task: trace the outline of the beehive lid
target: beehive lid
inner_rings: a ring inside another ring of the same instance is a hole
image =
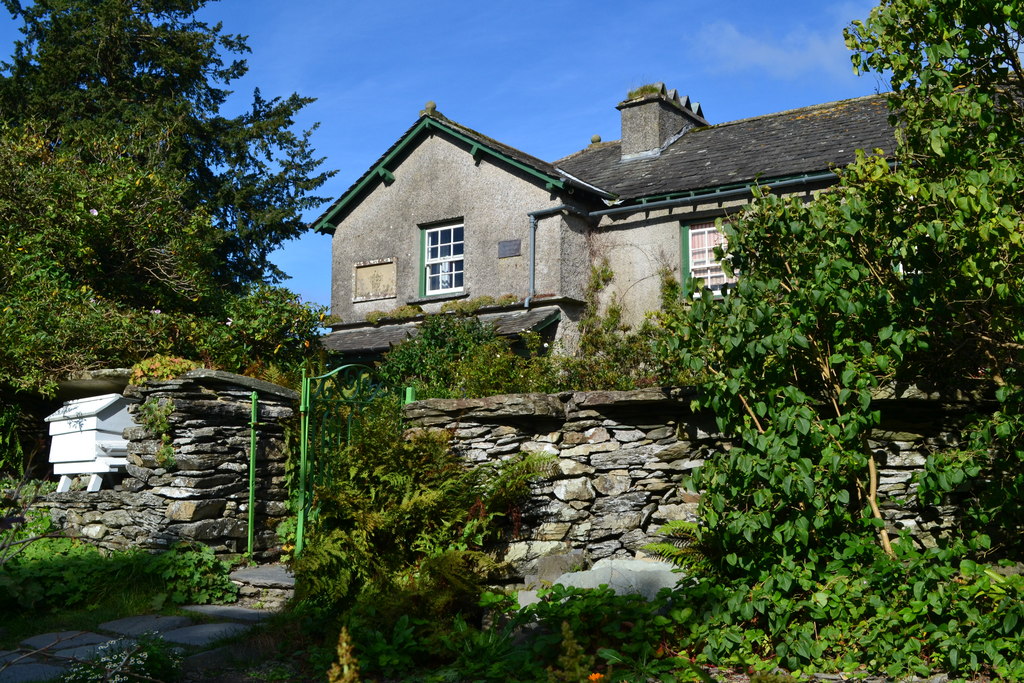
[[[80,419],[98,416],[110,409],[127,400],[120,394],[112,393],[67,402],[58,410],[44,419],[47,423]]]

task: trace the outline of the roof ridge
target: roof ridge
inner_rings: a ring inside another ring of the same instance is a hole
[[[788,109],[780,111],[766,113],[694,128],[688,131],[687,134],[714,129],[722,128],[737,124],[780,116],[849,104],[861,101],[885,97],[888,93],[874,93],[853,98],[849,98]],[[599,149],[621,144],[621,139],[594,143],[551,162],[551,164],[557,167],[562,163],[583,154]]]
[[[694,130],[705,130],[715,128],[720,128],[736,124],[779,116],[789,115],[800,112],[830,108],[839,105],[845,105],[861,101],[886,97],[887,93],[876,93],[868,95],[793,108],[785,110],[756,115],[739,119],[713,124],[703,128],[699,128]]]
[[[557,167],[563,162],[567,161],[580,155],[599,149],[606,148],[621,144],[621,140],[614,140],[612,141],[604,141],[597,143],[592,143],[588,146],[555,160],[549,163]]]

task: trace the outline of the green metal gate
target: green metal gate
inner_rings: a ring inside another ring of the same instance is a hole
[[[314,377],[307,377],[303,374],[300,403],[300,457],[298,479],[298,516],[295,546],[296,555],[301,553],[304,546],[306,525],[315,515],[314,487],[323,482],[325,453],[341,450],[351,442],[354,427],[366,405],[386,394],[385,388],[374,380],[371,368],[363,365],[344,365],[328,373]]]

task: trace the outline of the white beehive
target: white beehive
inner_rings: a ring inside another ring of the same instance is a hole
[[[91,474],[87,491],[98,491],[102,484],[102,474],[114,471],[126,465],[127,441],[122,438],[122,433],[125,428],[135,424],[127,410],[129,401],[119,394],[113,393],[66,402],[58,411],[47,417],[51,439],[49,460],[53,465],[55,474],[61,475],[58,492],[68,491],[75,475]]]

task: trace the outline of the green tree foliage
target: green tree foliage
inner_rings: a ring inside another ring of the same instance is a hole
[[[312,154],[308,133],[293,132],[293,116],[309,101],[298,96],[269,100],[255,92],[251,111],[235,117],[222,115],[228,84],[245,73],[245,40],[194,18],[203,0],[58,0],[33,3],[5,0],[4,6],[22,25],[22,38],[0,76],[0,216],[5,227],[0,242],[0,386],[48,395],[69,372],[105,365],[127,366],[154,354],[181,356],[232,371],[260,373],[274,365],[289,368],[310,354],[322,311],[301,304],[292,293],[263,284],[282,276],[267,260],[269,252],[304,229],[299,213],[321,201],[310,195],[327,177]]]
[[[1024,229],[1020,47],[1021,3],[896,0],[884,3],[847,34],[861,68],[892,72],[894,121],[901,127],[896,163],[863,155],[842,173],[839,187],[810,202],[763,195],[741,219],[725,229],[729,244],[725,262],[741,276],[735,291],[719,302],[707,295],[667,317],[666,325],[679,335],[665,349],[692,370],[710,372],[705,404],[715,411],[722,429],[737,438],[738,446],[699,472],[696,484],[708,491],[702,506],[707,537],[715,541],[724,564],[740,574],[764,572],[777,562],[815,562],[840,552],[874,526],[884,535],[874,499],[874,463],[866,439],[880,418],[872,397],[880,386],[900,379],[955,389],[985,378],[1000,385],[1004,408],[994,433],[1010,440],[997,458],[999,498],[1014,510],[1014,528],[1024,491],[1017,476],[1022,451],[1010,438],[1019,400],[1024,268],[1020,245]],[[938,486],[946,492],[964,480],[964,469]],[[980,456],[967,471],[977,473],[985,461]]]
[[[702,405],[711,409],[736,446],[698,470],[694,484],[703,490],[700,524],[692,536],[716,574],[693,585],[689,600],[710,630],[696,638],[713,651],[779,658],[789,668],[868,666],[891,674],[994,669],[1011,678],[1019,675],[1017,583],[961,557],[973,549],[991,559],[1019,560],[1024,492],[1021,396],[1024,304],[1024,160],[1022,156],[1021,1],[887,0],[846,33],[859,68],[892,75],[891,105],[899,143],[894,160],[862,154],[840,174],[838,186],[809,202],[763,194],[727,232],[726,265],[740,275],[736,289],[717,302],[707,294],[666,314],[665,354],[695,372],[708,373]],[[979,420],[961,448],[930,456],[922,489],[926,502],[937,502],[975,477],[973,519],[985,533],[950,539],[944,550],[917,554],[908,543],[889,543],[877,508],[875,463],[867,439],[880,421],[879,392],[912,382],[937,391],[995,391],[1001,409]]]
[[[237,293],[222,289],[213,274],[220,235],[204,211],[188,207],[188,181],[178,172],[151,163],[150,141],[140,134],[112,135],[87,139],[67,137],[59,145],[35,128],[0,128],[0,220],[7,227],[0,236],[0,385],[23,391],[50,393],[67,373],[109,364],[126,366],[156,353],[184,356],[236,372],[273,363],[286,367],[302,360],[316,337],[322,311],[302,305],[288,290],[261,285],[250,286]]]
[[[905,164],[884,178],[867,198],[877,221],[892,221],[892,231],[906,237],[896,245],[898,257],[915,286],[917,320],[926,332],[929,349],[919,373],[942,383],[978,376],[996,385],[1000,408],[991,419],[980,420],[965,451],[937,454],[930,462],[922,489],[931,503],[972,477],[985,484],[975,487],[970,522],[994,534],[994,540],[1019,559],[1024,521],[1024,398],[1021,356],[1024,345],[1021,244],[1024,233],[1024,74],[1021,59],[1024,7],[1020,0],[988,0],[977,2],[903,0],[882,3],[864,23],[855,23],[847,33],[847,43],[858,52],[853,63],[866,72],[891,73],[890,105],[900,126],[900,160]]]
[[[148,143],[132,152],[145,165],[164,167],[185,181],[184,208],[208,212],[214,231],[202,245],[214,249],[213,271],[221,283],[240,285],[281,277],[267,255],[284,241],[297,236],[305,229],[300,213],[323,202],[322,198],[310,195],[332,174],[318,171],[320,163],[310,146],[310,131],[299,133],[292,131],[294,116],[311,100],[297,96],[266,99],[256,89],[250,110],[233,118],[220,113],[229,92],[225,87],[247,72],[245,60],[233,58],[249,51],[243,36],[222,33],[220,24],[210,26],[194,17],[206,0],[48,0],[31,3],[3,0],[7,10],[22,23],[22,36],[0,82],[0,118],[10,125],[45,122],[39,133],[52,145],[68,147],[71,140],[86,140],[131,130]],[[78,150],[87,157],[88,147]]]

